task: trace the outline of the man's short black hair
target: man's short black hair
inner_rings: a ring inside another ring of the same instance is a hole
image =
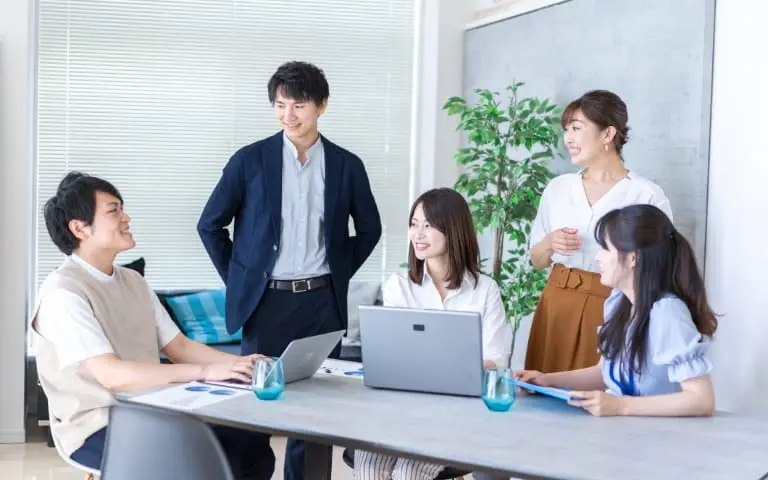
[[[80,241],[70,230],[69,223],[73,220],[82,220],[87,226],[93,223],[96,211],[96,192],[106,193],[118,198],[122,204],[123,200],[118,190],[108,181],[79,172],[69,172],[59,184],[56,194],[47,201],[44,207],[44,216],[48,232],[54,244],[66,255],[71,255],[73,251],[79,247]]]
[[[297,61],[293,61],[281,65],[273,75],[268,84],[269,102],[274,105],[278,92],[284,96],[296,100],[306,101],[310,100],[319,106],[329,97],[329,85],[322,70],[310,63]]]

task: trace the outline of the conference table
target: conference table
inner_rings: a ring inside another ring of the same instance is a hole
[[[290,384],[277,401],[261,401],[250,393],[191,410],[183,410],[207,422],[307,440],[306,473],[308,479],[330,480],[332,445],[343,446],[440,463],[463,469],[504,475],[524,479],[698,479],[758,480],[768,473],[768,418],[734,414],[718,414],[710,418],[663,418],[595,417],[558,399],[538,395],[520,394],[510,411],[501,413],[489,411],[480,399],[374,389],[365,386],[360,378],[317,376]],[[117,401],[142,403],[136,394],[120,394]]]

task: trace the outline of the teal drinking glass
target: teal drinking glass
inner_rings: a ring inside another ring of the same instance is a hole
[[[489,410],[499,412],[504,412],[509,410],[513,405],[515,398],[515,388],[510,381],[511,375],[510,370],[506,368],[493,368],[485,370],[482,395],[482,399]]]
[[[273,357],[259,357],[254,362],[254,368],[252,380],[252,389],[256,396],[261,400],[275,400],[280,397],[285,388],[284,375],[282,362],[279,358]]]

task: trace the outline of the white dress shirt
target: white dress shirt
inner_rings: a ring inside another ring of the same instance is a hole
[[[278,254],[272,275],[272,279],[285,280],[294,280],[315,277],[330,273],[330,269],[326,257],[324,216],[325,212],[325,153],[321,137],[307,151],[305,164],[300,163],[297,149],[283,132],[282,194],[280,243],[278,249]]]
[[[577,229],[583,246],[569,256],[557,254],[552,255],[552,262],[562,264],[569,268],[578,268],[586,271],[599,272],[596,256],[600,248],[594,237],[596,224],[600,218],[612,210],[635,204],[649,204],[660,208],[672,220],[672,210],[668,199],[661,188],[651,181],[631,172],[616,184],[591,207],[588,201],[582,180],[582,172],[563,174],[553,179],[548,185],[543,193],[537,215],[533,223],[528,247],[534,246],[540,242],[551,232],[565,227]]]
[[[61,368],[74,366],[89,358],[114,352],[112,347],[87,300],[64,289],[50,289],[42,300],[36,318],[36,332],[55,344]],[[147,284],[153,304],[154,315],[157,328],[158,347],[162,349],[178,335],[180,331],[167,312],[152,289]],[[84,267],[92,277],[101,282],[115,281],[114,276],[105,274],[75,254],[72,254],[72,260]]]
[[[506,366],[506,362],[511,349],[511,327],[505,321],[505,313],[498,286],[489,276],[479,275],[476,287],[473,277],[467,274],[458,289],[448,291],[445,300],[441,298],[436,286],[425,269],[424,279],[421,285],[411,282],[407,273],[394,274],[383,284],[383,305],[419,309],[427,309],[478,312],[481,316],[484,359],[493,361],[500,366]]]

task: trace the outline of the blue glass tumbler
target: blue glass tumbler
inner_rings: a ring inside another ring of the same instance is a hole
[[[489,410],[497,412],[504,412],[509,410],[513,405],[515,398],[515,390],[514,385],[510,382],[511,374],[510,370],[506,368],[490,368],[485,370],[482,395],[482,399]]]
[[[282,362],[280,358],[272,357],[260,357],[254,360],[254,368],[252,380],[252,389],[258,399],[263,400],[275,400],[280,397],[285,388],[284,375]]]

